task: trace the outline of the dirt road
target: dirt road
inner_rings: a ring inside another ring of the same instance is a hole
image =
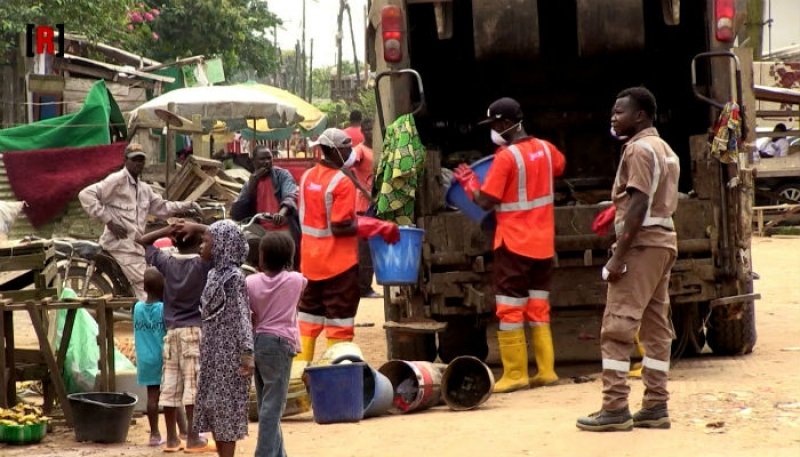
[[[676,362],[670,377],[672,430],[637,430],[629,433],[595,434],[576,430],[575,418],[600,408],[600,381],[578,384],[567,381],[563,385],[491,397],[478,411],[452,412],[443,407],[416,414],[369,419],[356,424],[315,425],[310,414],[285,419],[283,429],[288,453],[293,456],[357,457],[380,456],[613,456],[658,457],[675,456],[798,456],[800,451],[800,295],[796,289],[800,271],[800,238],[754,240],[754,265],[761,278],[755,288],[764,297],[757,304],[758,343],[752,355],[737,358],[716,357],[709,354]],[[76,444],[67,430],[50,436],[41,445],[28,448],[0,448],[4,456],[58,455],[62,456],[107,455],[134,456],[163,455],[138,444],[146,441],[146,420],[139,418],[125,445],[105,446]],[[358,323],[374,323],[375,327],[362,327],[357,330],[357,339],[370,363],[377,367],[385,360],[381,301],[371,300],[361,305]],[[250,438],[239,445],[237,456],[253,455],[257,426],[252,424]],[[632,407],[637,409],[642,390],[640,381],[633,381]],[[597,373],[600,366],[576,368]],[[561,367],[562,378],[571,370]]]

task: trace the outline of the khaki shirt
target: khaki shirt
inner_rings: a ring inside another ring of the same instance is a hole
[[[151,188],[147,183],[134,179],[124,167],[123,169],[111,174],[101,181],[84,188],[79,194],[79,199],[85,211],[92,217],[100,220],[107,225],[111,220],[127,229],[129,235],[123,239],[119,239],[106,227],[100,239],[101,246],[110,252],[117,254],[128,254],[144,256],[144,248],[135,242],[135,238],[143,236],[148,213],[160,218],[165,218],[190,208],[192,202],[176,202],[166,201]]]
[[[677,209],[678,201],[678,183],[680,172],[679,159],[667,143],[661,140],[656,129],[652,127],[640,131],[625,144],[620,164],[618,168],[612,192],[612,198],[616,207],[615,225],[618,238],[621,234],[630,198],[627,189],[632,188],[642,192],[650,197],[650,205],[648,217],[633,241],[631,247],[642,246],[667,248],[677,252],[677,237],[671,218]],[[657,173],[657,182],[653,183]]]

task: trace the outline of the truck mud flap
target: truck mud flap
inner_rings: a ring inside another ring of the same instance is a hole
[[[584,57],[612,53],[635,51],[643,49],[645,45],[644,17],[643,0],[576,0],[577,14],[578,55]]]
[[[475,58],[479,61],[504,58],[517,59],[529,59],[538,57],[540,53],[540,41],[538,13],[538,0],[510,0],[496,1],[472,0],[473,32]]]

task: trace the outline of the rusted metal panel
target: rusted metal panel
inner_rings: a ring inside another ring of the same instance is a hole
[[[477,60],[499,59],[503,58],[516,59],[529,59],[538,57],[540,53],[540,48],[538,0],[498,0],[494,1],[472,0],[474,53]]]
[[[577,0],[578,52],[579,56],[589,56],[641,50],[645,46],[643,0]]]

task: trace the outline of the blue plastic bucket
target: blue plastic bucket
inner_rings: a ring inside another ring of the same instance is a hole
[[[383,285],[394,285],[415,284],[418,278],[424,230],[411,227],[400,227],[400,240],[394,244],[388,244],[379,236],[369,238],[369,244],[377,283]]]
[[[363,389],[364,363],[348,363],[342,364],[306,368],[305,372],[308,377],[308,385],[310,392],[314,421],[319,424],[351,422],[357,422],[362,419],[364,412],[364,393]]]
[[[384,375],[366,364],[364,370],[364,418],[379,416],[387,413],[392,406],[394,397],[394,390],[391,381]]]
[[[488,223],[488,218],[491,214],[493,220],[493,211],[487,211],[483,209],[468,198],[462,187],[457,181],[453,180],[446,195],[446,200],[448,204],[459,209],[470,219],[480,224],[484,224]],[[494,155],[491,155],[477,161],[470,165],[482,184],[494,159]]]

